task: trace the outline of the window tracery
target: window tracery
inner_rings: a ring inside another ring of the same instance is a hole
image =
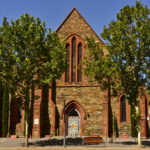
[[[75,35],[72,36],[67,39],[66,50],[67,54],[66,63],[68,64],[65,74],[65,82],[68,83],[73,83],[82,82],[82,66],[81,62],[83,58],[83,46],[84,46],[83,42],[79,36]]]

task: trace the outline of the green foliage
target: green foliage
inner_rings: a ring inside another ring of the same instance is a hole
[[[131,106],[130,109],[131,107],[130,111],[131,109],[130,114],[130,116],[131,120],[130,118],[131,122],[131,136],[133,137],[137,137],[138,133],[138,130],[137,123],[138,125],[137,121],[137,117],[135,107]]]
[[[1,39],[0,48],[1,51],[0,56],[0,65],[2,65],[1,72],[0,71],[1,77],[10,83],[10,89],[17,91],[18,96],[22,98],[22,100],[26,100],[27,90],[28,88],[31,89],[31,86],[34,85],[40,86],[44,83],[50,83],[52,80],[60,78],[65,69],[65,53],[64,44],[60,42],[59,38],[56,32],[51,32],[51,29],[47,30],[45,26],[45,22],[41,23],[39,18],[36,19],[32,16],[26,14],[21,16],[16,21],[12,20],[10,25],[7,21],[5,17],[0,32],[0,41]],[[25,102],[22,103],[25,104]]]
[[[13,66],[15,63],[15,56],[14,58],[15,54],[13,52],[12,45],[11,47],[11,42],[12,38],[11,40],[12,35],[11,30],[9,23],[8,23],[6,18],[4,18],[2,25],[0,28],[0,78],[1,80],[6,82],[11,81],[13,77],[12,74],[13,70]]]
[[[123,92],[127,98],[129,103],[131,107],[139,107],[139,101],[138,97],[143,95],[145,91],[146,87],[150,89],[150,33],[150,9],[147,8],[147,6],[143,6],[140,1],[136,1],[136,6],[126,6],[118,12],[116,21],[111,21],[107,27],[104,27],[103,33],[101,35],[106,42],[106,46],[109,54],[106,57],[103,52],[104,47],[100,47],[98,42],[97,44],[93,39],[87,39],[88,45],[88,56],[85,62],[85,71],[86,75],[93,76],[103,87],[107,88],[110,86],[111,90],[114,94],[112,95],[117,95],[117,92]],[[134,122],[131,128],[136,128],[139,124],[139,117],[140,119],[139,112],[135,118],[134,112],[132,112],[134,117],[130,116],[136,120],[130,123]],[[134,132],[133,135],[137,135]],[[106,84],[109,83],[110,85]]]
[[[4,86],[3,101],[2,117],[2,136],[5,137],[7,136],[8,130],[8,122],[9,108],[9,88],[7,83],[4,83],[3,86]]]
[[[103,38],[107,41],[107,48],[109,52],[109,56],[111,60],[115,63],[116,67],[116,71],[118,74],[118,78],[125,94],[129,101],[130,105],[134,105],[134,106],[138,104],[137,99],[138,95],[142,93],[143,93],[145,86],[147,86],[149,82],[149,74],[150,70],[149,66],[150,54],[150,19],[149,14],[150,16],[150,11],[147,7],[146,5],[145,7],[140,3],[142,2],[137,1],[135,6],[126,6],[122,9],[120,11],[117,15],[117,19],[116,21],[112,21],[110,22],[108,27],[104,27],[104,30],[102,34],[101,34]]]
[[[107,48],[109,52],[109,56],[111,60],[115,63],[116,67],[116,71],[118,75],[118,79],[123,90],[123,91],[128,99],[128,101],[131,106],[132,110],[139,106],[139,98],[138,100],[139,95],[143,95],[145,91],[145,87],[149,87],[150,63],[150,11],[147,7],[142,5],[140,1],[136,1],[136,6],[126,6],[122,9],[120,11],[117,15],[117,20],[110,22],[108,27],[104,27],[104,31],[101,35],[107,42]],[[131,135],[136,137],[137,133],[137,125],[139,128],[139,121],[140,115],[135,113],[136,112],[131,110]]]
[[[45,23],[44,21],[43,24],[39,18],[34,19],[34,17],[26,13],[25,15],[21,15],[19,19],[15,20],[11,20],[11,24],[9,24],[5,17],[2,26],[0,29],[0,77],[7,82],[9,82],[10,90],[15,92],[16,96],[20,97],[22,103],[22,107],[25,111],[25,116],[26,126],[29,118],[29,104],[31,97],[30,92],[33,86],[39,88],[44,84],[47,83],[49,84],[53,80],[60,78],[62,74],[65,70],[65,56],[66,54],[64,44],[60,42],[59,38],[56,32],[51,32],[51,29],[46,30]]]
[[[15,87],[15,90],[21,90],[17,93],[21,95],[18,95],[22,97],[26,89],[21,89],[27,87],[24,85],[28,85],[30,90],[32,84],[40,85],[43,83],[48,83],[55,79],[60,78],[65,69],[65,53],[64,44],[60,42],[59,38],[56,32],[51,32],[51,29],[47,30],[45,26],[45,22],[41,23],[39,18],[36,19],[32,16],[26,14],[21,16],[16,21],[12,20],[10,25],[4,17],[3,26],[0,28],[0,41],[1,39],[0,46],[0,65],[2,65],[0,73],[0,77],[4,79],[10,83],[11,88]]]
[[[110,57],[106,56],[104,53],[103,48],[105,48],[106,47],[101,47],[99,43],[95,42],[96,41],[92,38],[87,38],[88,48],[88,54],[86,59],[85,57],[84,66],[84,72],[87,76],[94,77],[97,82],[101,85],[101,89],[104,90],[109,87],[111,87],[113,94],[116,95],[116,91],[119,87],[120,90],[119,84],[116,82],[117,77],[117,73],[115,71],[115,64],[111,61]]]

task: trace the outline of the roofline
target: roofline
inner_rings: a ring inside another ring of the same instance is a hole
[[[61,27],[66,21],[75,9],[77,12],[81,17],[84,21],[90,28],[99,40],[100,40],[101,44],[105,45],[105,44],[100,38],[97,34],[88,23],[84,18],[79,12],[76,8],[73,8],[66,18],[64,20],[57,29],[56,32],[58,32],[58,31]]]

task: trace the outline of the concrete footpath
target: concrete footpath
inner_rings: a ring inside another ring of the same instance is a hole
[[[82,139],[80,138],[67,138],[67,140],[66,144],[67,144],[66,148],[63,147],[63,137],[53,137],[49,139],[44,138],[36,139],[29,139],[29,146],[30,147],[26,148],[24,146],[25,139],[23,138],[12,139],[8,138],[0,138],[0,150],[27,150],[25,149],[32,150],[65,150],[63,149],[72,150],[87,150],[85,149],[92,150],[131,150],[148,149],[150,150],[150,139],[144,139],[142,140],[143,146],[142,148],[139,148],[135,139],[117,139],[116,142],[112,142],[109,138],[106,143],[106,141],[105,140],[105,144],[89,145],[82,145]]]
[[[33,148],[29,147],[31,148],[0,148],[0,150],[144,150],[142,149],[147,150],[149,150],[149,148],[92,148],[86,147],[88,148],[77,147],[79,148],[71,147],[62,148],[58,147],[60,148],[54,147],[49,147],[45,148],[47,147],[43,148],[44,147]]]

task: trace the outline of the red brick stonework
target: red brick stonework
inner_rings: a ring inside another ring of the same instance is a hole
[[[148,134],[147,136],[147,132],[148,118],[148,109],[147,111],[148,104],[147,100],[146,95],[144,96],[143,97],[140,102],[140,111],[141,109],[140,113],[141,117],[140,123],[141,129],[141,135],[143,138],[147,138]]]
[[[41,133],[40,135],[40,117],[41,119],[40,112],[41,114],[40,109],[41,111],[40,107],[41,103],[42,98],[41,100],[42,96],[42,90],[40,89],[35,89],[35,95],[39,97],[36,101],[35,99],[34,105],[33,118],[33,126],[32,133],[32,137],[40,137]]]

